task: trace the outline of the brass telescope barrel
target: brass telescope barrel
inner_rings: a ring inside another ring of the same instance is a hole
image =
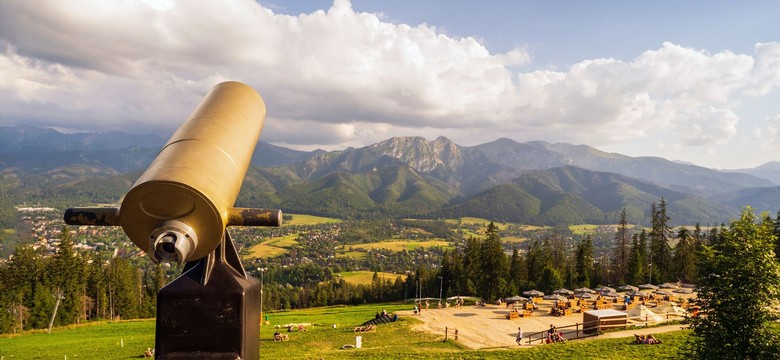
[[[124,198],[119,209],[111,208],[73,208],[66,211],[65,222],[72,225],[120,225],[131,240],[142,249],[146,250],[156,263],[162,260],[184,262],[200,259],[212,252],[219,244],[227,226],[280,226],[282,213],[278,210],[233,208],[264,123],[266,111],[264,102],[258,93],[247,85],[237,82],[224,82],[213,87],[184,124],[179,127]]]

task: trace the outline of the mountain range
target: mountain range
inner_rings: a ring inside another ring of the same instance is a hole
[[[257,146],[238,201],[241,206],[278,207],[285,211],[348,217],[439,217],[472,216],[533,224],[614,223],[624,208],[631,222],[647,224],[650,204],[665,198],[673,224],[718,224],[736,216],[740,207],[748,205],[759,211],[777,212],[780,201],[780,166],[775,162],[740,171],[723,171],[651,157],[634,157],[604,152],[588,146],[536,141],[521,143],[505,138],[474,146],[461,146],[444,137],[429,141],[421,137],[396,137],[368,146],[337,151],[298,151],[260,142]],[[64,134],[55,130],[18,126],[0,128],[0,193],[17,203],[54,201],[65,206],[84,205],[69,201],[117,202],[157,153],[166,140],[158,136],[111,133]]]

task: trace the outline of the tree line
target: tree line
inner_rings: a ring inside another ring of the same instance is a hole
[[[522,247],[514,246],[510,255],[506,253],[496,225],[491,223],[487,226],[485,238],[481,240],[473,237],[466,240],[464,245],[453,251],[444,253],[438,272],[423,281],[433,286],[439,286],[436,282],[441,278],[444,293],[450,295],[468,295],[477,296],[489,301],[508,296],[517,295],[525,290],[535,289],[548,293],[560,288],[595,287],[601,285],[619,285],[669,282],[696,283],[701,280],[701,262],[711,247],[723,242],[728,230],[725,224],[704,231],[698,223],[691,229],[680,227],[675,233],[671,228],[665,200],[662,198],[651,206],[652,223],[649,229],[632,227],[627,223],[624,210],[617,226],[611,252],[595,253],[593,242],[588,235],[576,242],[554,235],[541,240],[535,240]],[[772,220],[775,237],[773,241],[775,254],[780,254],[780,211],[776,219]]]
[[[53,325],[66,325],[101,319],[125,319],[153,317],[155,313],[157,291],[168,282],[171,270],[166,270],[164,265],[149,264],[146,269],[140,268],[128,258],[103,256],[97,253],[79,253],[74,250],[73,241],[68,230],[64,228],[60,235],[56,253],[52,256],[45,256],[30,245],[18,245],[9,261],[0,266],[0,332],[5,333],[44,328]]]

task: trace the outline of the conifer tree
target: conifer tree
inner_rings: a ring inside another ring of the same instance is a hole
[[[631,235],[629,232],[629,228],[626,217],[626,212],[625,208],[621,211],[620,220],[615,236],[612,269],[612,281],[615,283],[624,283],[628,274],[629,255],[631,242]]]
[[[560,273],[551,266],[547,265],[543,270],[538,286],[539,290],[546,293],[550,293],[556,289],[563,287],[563,281],[560,275]]]
[[[592,282],[594,270],[593,244],[590,236],[588,236],[578,244],[575,262],[576,262],[577,284],[580,287],[590,287]]]
[[[671,236],[671,229],[668,224],[670,219],[667,215],[666,208],[666,203],[663,197],[658,206],[654,202],[651,207],[652,219],[652,229],[650,235],[650,258],[652,278],[657,283],[665,282],[671,280],[671,248],[669,244]]]
[[[527,283],[527,266],[524,257],[520,254],[518,249],[515,246],[510,260],[509,279],[507,292],[511,294],[519,294],[526,285]]]
[[[673,261],[675,272],[675,276],[682,281],[690,283],[695,281],[696,277],[696,245],[694,239],[689,234],[685,227],[681,227],[677,234],[678,243],[676,247],[674,248]]]
[[[528,286],[532,287],[538,282],[544,267],[544,258],[542,249],[537,240],[535,240],[532,245],[528,250],[528,254],[526,263],[527,265]]]
[[[506,277],[508,270],[507,258],[503,251],[502,242],[497,228],[492,221],[488,226],[486,232],[486,238],[482,243],[480,254],[481,259],[478,278],[480,281],[478,285],[480,289],[480,294],[486,301],[491,302],[503,294],[506,287]]]
[[[773,224],[767,215],[759,224],[749,207],[742,211],[739,219],[732,222],[728,229],[721,232],[721,241],[710,247],[709,255],[703,257],[702,270],[704,274],[700,279],[698,297],[704,304],[701,311],[702,315],[690,319],[694,335],[690,337],[686,357],[702,359],[775,359],[780,350],[780,336],[768,326],[776,318],[767,305],[780,300],[780,265],[772,253],[774,245]]]
[[[629,254],[629,260],[626,281],[629,284],[639,284],[643,283],[643,275],[645,271],[645,253],[646,251],[644,247],[640,242],[640,234],[635,233],[632,237],[632,242]]]
[[[51,280],[49,288],[53,290],[52,295],[56,292],[62,294],[62,300],[57,312],[55,320],[55,325],[65,325],[77,322],[81,314],[83,306],[82,302],[85,291],[84,284],[85,264],[73,249],[73,242],[67,227],[63,227],[59,237],[60,243],[56,253],[53,257],[47,273]]]

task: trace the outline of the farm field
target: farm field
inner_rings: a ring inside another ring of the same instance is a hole
[[[379,242],[348,245],[354,249],[370,250],[373,249],[384,249],[397,252],[405,250],[412,250],[424,247],[424,248],[439,247],[448,247],[452,244],[442,240],[428,240],[424,241],[404,240],[388,240]]]
[[[385,359],[389,358],[442,359],[513,359],[517,358],[538,359],[642,359],[675,357],[690,331],[676,331],[663,334],[664,344],[655,346],[633,345],[630,338],[595,339],[550,345],[501,347],[478,350],[469,349],[455,340],[443,341],[443,335],[417,330],[423,322],[412,316],[401,316],[397,322],[377,325],[374,332],[354,333],[353,328],[372,318],[384,308],[391,313],[410,309],[411,304],[373,304],[356,306],[340,306],[268,313],[269,324],[261,326],[261,359],[304,358],[347,359]],[[6,359],[67,359],[117,359],[140,358],[147,347],[153,347],[155,323],[153,319],[136,321],[107,322],[58,328],[50,334],[40,331],[13,336],[0,336],[0,356]],[[289,324],[306,324],[307,331],[287,333],[282,327]],[[271,339],[277,326],[289,336],[289,341],[275,342]],[[340,350],[345,345],[355,345],[357,335],[362,337],[362,349]]]
[[[343,272],[334,274],[343,278],[346,282],[358,285],[358,284],[369,285],[372,283],[373,277],[374,272],[370,271],[354,271],[350,272]],[[393,281],[399,276],[401,276],[402,280],[406,280],[406,275],[397,274],[393,273],[382,272],[378,272],[377,274],[381,280],[381,278],[388,279]]]
[[[244,256],[244,259],[261,258],[266,258],[278,256],[285,254],[289,252],[288,247],[297,244],[297,240],[298,234],[293,234],[282,237],[274,237],[252,246],[247,249],[248,254]]]
[[[342,220],[335,218],[323,217],[311,215],[299,214],[284,214],[287,215],[291,215],[293,220],[287,220],[283,221],[283,226],[304,225],[314,225],[321,224],[338,223]]]

